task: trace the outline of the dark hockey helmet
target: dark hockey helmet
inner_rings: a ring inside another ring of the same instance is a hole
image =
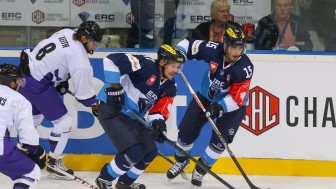
[[[163,46],[162,44],[158,50],[158,60],[164,59],[163,60],[173,61],[179,63],[184,63],[186,59],[184,53],[175,47],[169,46],[171,45],[163,44]]]
[[[77,36],[80,36],[84,35],[89,38],[93,39],[98,42],[101,42],[103,37],[103,32],[99,25],[96,22],[92,21],[86,21],[82,23],[81,23],[76,33]]]
[[[16,66],[11,64],[5,63],[4,64],[0,64],[0,84],[7,85],[12,81],[16,81],[18,77],[22,77],[21,72],[21,70]]]
[[[245,36],[242,30],[238,28],[229,28],[225,31],[224,36],[224,43],[228,46],[244,46],[245,44]]]

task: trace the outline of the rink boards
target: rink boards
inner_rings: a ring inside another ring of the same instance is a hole
[[[251,86],[250,99],[246,117],[243,121],[233,143],[229,145],[235,155],[247,174],[268,175],[291,175],[336,176],[336,150],[334,150],[336,125],[335,108],[334,104],[336,91],[333,83],[336,79],[336,58],[335,54],[306,54],[302,55],[294,54],[258,54],[261,52],[251,52],[250,57],[255,66],[255,70]],[[65,95],[64,99],[70,114],[74,117],[75,123],[66,150],[67,156],[66,161],[78,170],[98,170],[105,163],[111,160],[116,151],[101,127],[97,119],[92,116],[90,108],[86,108],[79,103],[70,95]],[[175,99],[168,125],[168,137],[175,141],[178,132],[177,128],[192,97],[180,77],[176,75],[178,94]],[[201,79],[208,66],[205,62],[187,61],[183,71],[195,91],[199,89]],[[96,92],[100,91],[103,81],[102,59],[112,51],[100,51],[89,57],[94,70]],[[239,174],[238,170],[226,151],[213,169],[217,173]],[[207,124],[201,134],[200,138],[195,143],[192,155],[201,156],[210,139],[211,127]],[[7,62],[19,64],[19,49],[14,49],[0,51],[0,63]],[[50,122],[45,120],[39,129],[41,143],[48,151],[48,136],[51,130]],[[170,164],[161,158],[157,158],[146,171],[165,172]],[[174,148],[166,144],[158,144],[160,152],[168,156],[173,156]],[[156,58],[155,51],[131,52],[132,53],[141,53]],[[112,52],[126,52],[118,50]]]

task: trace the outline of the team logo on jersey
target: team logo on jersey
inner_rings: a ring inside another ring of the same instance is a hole
[[[154,75],[152,75],[147,81],[146,83],[151,86],[152,85],[153,85],[156,80],[157,77]]]
[[[228,74],[226,78],[227,81],[230,82],[231,76],[231,74]]]
[[[90,16],[91,15],[87,12],[80,12],[78,15],[83,22],[87,21]]]
[[[210,63],[210,69],[212,72],[216,72],[217,68],[218,68],[218,64],[212,61]]]

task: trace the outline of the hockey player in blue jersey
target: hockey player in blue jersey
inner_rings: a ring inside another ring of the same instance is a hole
[[[233,28],[229,28],[225,31],[224,38],[224,44],[211,41],[194,40],[187,38],[178,43],[177,48],[185,52],[188,59],[203,60],[209,64],[209,69],[205,74],[202,81],[200,90],[196,94],[207,111],[205,115],[194,98],[190,103],[179,126],[177,145],[189,153],[193,146],[194,142],[200,134],[201,130],[207,121],[206,115],[216,120],[216,126],[224,138],[227,143],[231,143],[245,114],[245,106],[248,98],[249,88],[253,72],[253,65],[248,57],[244,52],[245,37],[241,29]],[[199,161],[210,168],[222,154],[225,149],[215,132],[213,131],[209,144],[205,150],[204,154],[200,157]],[[176,161],[172,167],[168,170],[167,175],[168,179],[173,179],[185,169],[189,164],[188,158],[176,150],[175,157]],[[192,174],[192,179],[191,183],[195,186],[201,186],[203,177],[207,172],[198,166],[196,166]]]
[[[17,81],[20,76],[20,71],[18,67],[10,64],[1,64],[0,67],[0,172],[11,178],[14,182],[13,189],[30,189],[38,182],[41,177],[41,169],[45,168],[46,160],[45,150],[39,146],[39,136],[33,125],[33,118],[31,113],[32,107],[29,101],[23,97],[20,93],[16,92],[18,86]],[[17,146],[11,142],[9,134],[13,127],[17,130],[19,142]]]
[[[102,39],[103,32],[97,23],[93,21],[84,21],[79,27],[77,31],[70,29],[63,29],[55,33],[50,37],[39,42],[33,50],[27,48],[21,52],[20,66],[24,75],[25,84],[19,88],[19,92],[27,98],[33,104],[34,127],[39,126],[44,118],[52,122],[54,128],[51,133],[49,139],[49,143],[50,149],[48,163],[70,174],[74,174],[73,170],[65,166],[62,158],[64,157],[63,153],[67,143],[71,129],[74,123],[72,118],[58,93],[62,95],[66,94],[69,86],[68,81],[71,78],[73,86],[73,93],[77,100],[85,106],[89,107],[96,103],[96,98],[93,83],[93,71],[87,54],[92,54]],[[48,177],[55,179],[68,179],[65,175],[58,173],[47,167]]]
[[[109,55],[103,60],[104,64],[105,85],[97,97],[101,102],[98,108],[99,113],[98,118],[102,126],[116,148],[118,153],[114,159],[109,163],[105,164],[101,170],[96,182],[100,189],[108,189],[112,188],[112,181],[119,177],[114,189],[146,189],[145,184],[133,183],[143,172],[148,165],[156,156],[158,152],[157,148],[155,144],[155,140],[162,143],[165,137],[166,127],[165,121],[168,119],[173,101],[177,91],[174,76],[178,71],[180,65],[184,63],[185,59],[183,54],[179,50],[167,45],[162,45],[158,51],[158,59],[154,60],[148,56],[119,53]],[[135,113],[141,117],[148,113],[147,121],[152,124],[153,130],[151,132],[143,125],[129,114],[127,110]]]

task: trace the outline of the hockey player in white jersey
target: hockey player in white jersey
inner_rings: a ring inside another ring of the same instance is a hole
[[[23,50],[21,54],[20,65],[25,83],[19,88],[19,92],[27,98],[33,104],[34,127],[40,125],[44,117],[52,122],[54,128],[50,135],[49,141],[50,147],[49,158],[47,163],[71,174],[75,174],[73,170],[65,166],[62,159],[64,157],[63,152],[66,146],[73,123],[73,120],[58,93],[62,95],[66,94],[69,86],[68,81],[71,76],[73,87],[73,91],[74,95],[79,102],[88,107],[93,106],[96,102],[96,98],[93,83],[93,70],[89,62],[88,53],[92,54],[94,49],[98,47],[102,39],[103,32],[97,23],[93,21],[86,21],[81,24],[76,32],[70,29],[63,29],[55,33],[50,37],[41,41],[33,50],[29,49]],[[58,173],[47,167],[48,174],[49,178],[68,179],[63,175]]]
[[[179,126],[177,145],[186,151],[191,152],[194,142],[199,136],[202,129],[209,117],[216,120],[216,126],[227,143],[231,143],[238,130],[246,111],[246,105],[248,98],[250,83],[252,78],[254,67],[248,56],[244,53],[245,37],[241,29],[237,28],[228,28],[224,34],[224,44],[211,41],[194,40],[189,38],[184,39],[178,43],[177,48],[185,52],[188,59],[203,60],[209,64],[209,68],[204,74],[200,89],[196,94],[206,110],[206,114],[202,111],[195,99],[191,101],[185,113]],[[225,150],[224,146],[216,134],[213,130],[209,144],[199,161],[209,168],[213,165]],[[167,172],[167,177],[172,180],[185,169],[189,164],[188,157],[176,150],[175,156],[176,162]],[[197,165],[193,171],[191,183],[197,187],[201,186],[203,177],[207,172]]]
[[[104,165],[96,182],[100,189],[112,189],[112,181],[118,178],[115,189],[146,189],[145,184],[133,183],[143,172],[156,156],[158,151],[154,141],[164,142],[166,129],[166,121],[170,114],[170,109],[177,91],[174,76],[178,71],[181,64],[185,61],[184,56],[180,51],[168,45],[162,45],[158,51],[158,61],[143,55],[136,55],[120,53],[110,54],[103,60],[104,64],[105,85],[96,98],[102,101],[98,108],[100,123],[118,151],[117,155],[111,162]],[[127,110],[131,111],[143,118],[148,112],[148,120],[151,124],[153,128],[152,133],[143,125],[127,112]]]
[[[0,67],[0,172],[11,178],[14,182],[13,189],[30,189],[38,182],[41,176],[41,171],[39,170],[44,168],[46,163],[46,158],[45,151],[39,145],[39,136],[33,125],[33,118],[31,113],[32,109],[30,102],[19,93],[15,91],[17,87],[16,81],[20,73],[19,69],[15,66],[10,64],[1,64]],[[13,127],[17,130],[20,149],[11,142],[10,137],[10,132]]]

